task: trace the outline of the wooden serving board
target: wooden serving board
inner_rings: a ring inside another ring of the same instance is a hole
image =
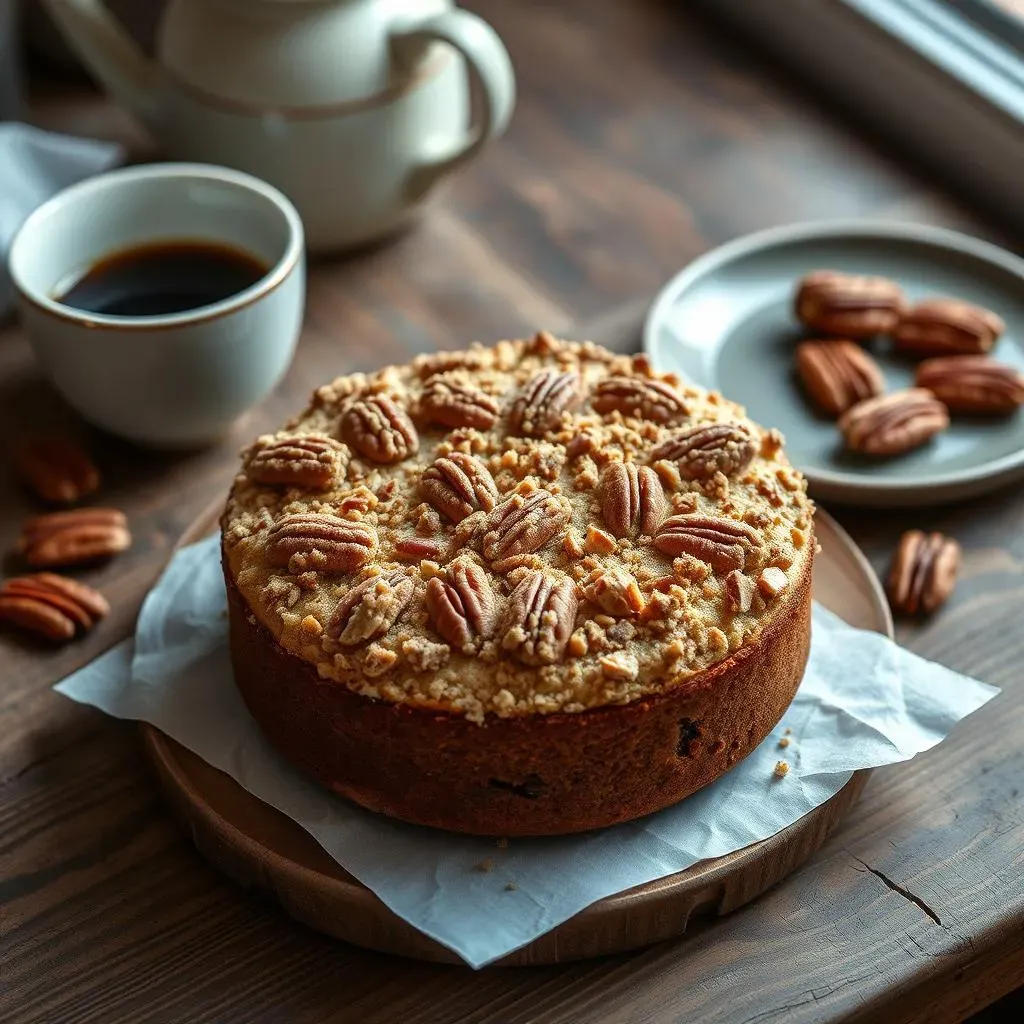
[[[393,914],[374,894],[340,866],[298,824],[245,791],[236,782],[151,726],[143,725],[144,740],[165,791],[201,853],[235,880],[273,894],[286,913],[318,930],[367,948],[440,962],[461,962],[456,955]],[[858,798],[870,772],[861,770],[835,796],[775,836],[727,856],[698,863],[687,870],[598,901],[558,927],[500,961],[504,966],[552,963],[625,951],[683,934],[692,916],[727,913],[749,902],[801,865],[821,844]],[[846,533],[820,509],[815,523],[822,550],[814,565],[814,597],[854,625],[894,635],[887,604],[874,572]],[[198,518],[179,543],[191,543],[216,530],[220,504]]]

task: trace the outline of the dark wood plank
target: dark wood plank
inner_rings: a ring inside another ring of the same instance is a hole
[[[522,99],[508,135],[440,197],[420,226],[388,247],[311,265],[308,316],[298,356],[284,384],[219,445],[199,452],[156,456],[101,436],[80,424],[36,375],[24,336],[13,326],[0,331],[0,433],[56,419],[86,438],[105,472],[104,500],[128,510],[137,542],[129,554],[83,576],[109,593],[115,613],[86,641],[55,652],[0,635],[0,1019],[15,1021],[593,1021],[957,1021],[1024,980],[1022,756],[1018,737],[1022,695],[1019,676],[1024,512],[1014,493],[940,511],[931,521],[961,538],[967,551],[965,577],[951,606],[932,624],[900,630],[913,649],[1005,687],[1004,696],[956,730],[952,741],[904,766],[875,773],[861,807],[806,868],[744,913],[716,921],[685,940],[633,955],[554,968],[474,972],[377,956],[318,937],[214,873],[175,828],[162,805],[133,728],[56,697],[49,685],[130,631],[139,604],[183,528],[229,481],[240,444],[299,409],[311,389],[334,374],[405,359],[414,352],[571,324],[624,300],[645,299],[688,258],[733,235],[788,220],[828,216],[910,217],[994,235],[985,225],[837,124],[814,102],[773,83],[759,60],[670,3],[657,0],[471,0],[510,44]],[[34,107],[39,124],[122,140],[140,158],[151,152],[135,126],[94,95],[50,89]],[[838,512],[880,569],[909,515]],[[9,547],[32,504],[6,475],[0,478],[0,546]],[[634,345],[641,303],[584,329],[594,339]]]

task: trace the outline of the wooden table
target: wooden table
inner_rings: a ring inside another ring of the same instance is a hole
[[[168,818],[134,728],[55,696],[49,686],[130,632],[139,604],[183,528],[229,481],[239,445],[299,408],[311,388],[334,374],[404,359],[417,351],[580,323],[597,339],[633,345],[644,301],[671,272],[707,247],[749,230],[796,219],[862,215],[927,220],[1006,241],[773,77],[773,72],[713,29],[655,0],[473,0],[505,37],[517,66],[521,100],[511,131],[439,201],[420,227],[388,248],[311,267],[308,317],[298,357],[285,383],[217,448],[184,455],[151,454],[96,435],[75,420],[35,373],[25,339],[15,326],[0,330],[0,430],[8,433],[50,419],[66,422],[92,445],[105,473],[103,500],[128,510],[137,542],[129,554],[85,576],[112,598],[112,617],[84,641],[54,652],[3,634],[0,645],[0,1017],[6,1021],[427,1022],[958,1021],[1024,982],[1024,679],[1024,496],[1018,491],[932,512],[880,513],[835,510],[881,571],[901,528],[922,523],[955,534],[966,548],[962,582],[951,604],[929,624],[900,627],[900,641],[928,657],[1003,687],[1005,692],[932,753],[874,774],[860,806],[806,867],[748,909],[697,928],[687,939],[631,955],[559,967],[479,972],[396,960],[338,944],[290,922],[259,894],[244,892],[209,868]],[[35,108],[40,124],[136,141],[128,121],[94,97],[46,89]],[[0,545],[8,549],[32,504],[6,477],[0,480]]]

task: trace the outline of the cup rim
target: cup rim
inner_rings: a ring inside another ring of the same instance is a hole
[[[178,328],[212,321],[245,308],[273,291],[289,277],[301,260],[304,252],[304,232],[301,219],[294,205],[281,191],[261,179],[247,173],[216,165],[197,163],[168,162],[121,168],[95,175],[61,190],[34,209],[16,231],[9,249],[8,268],[11,281],[20,296],[38,310],[58,319],[82,326],[134,332]],[[195,309],[151,316],[124,316],[89,312],[65,304],[25,282],[19,270],[19,257],[37,224],[70,200],[80,200],[119,181],[136,181],[161,178],[221,182],[259,196],[273,204],[284,217],[288,227],[288,237],[284,253],[256,283],[227,298]]]

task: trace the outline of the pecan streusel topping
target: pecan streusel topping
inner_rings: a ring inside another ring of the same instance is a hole
[[[317,666],[319,675],[367,696],[461,713],[471,719],[586,710],[678,686],[754,641],[802,578],[813,555],[811,511],[802,477],[787,463],[778,431],[764,431],[730,401],[651,370],[645,358],[614,355],[592,343],[564,342],[542,332],[533,339],[421,356],[408,365],[341,378],[316,391],[308,408],[276,434],[258,439],[246,452],[224,516],[224,545],[231,573],[253,612],[287,650]]]

